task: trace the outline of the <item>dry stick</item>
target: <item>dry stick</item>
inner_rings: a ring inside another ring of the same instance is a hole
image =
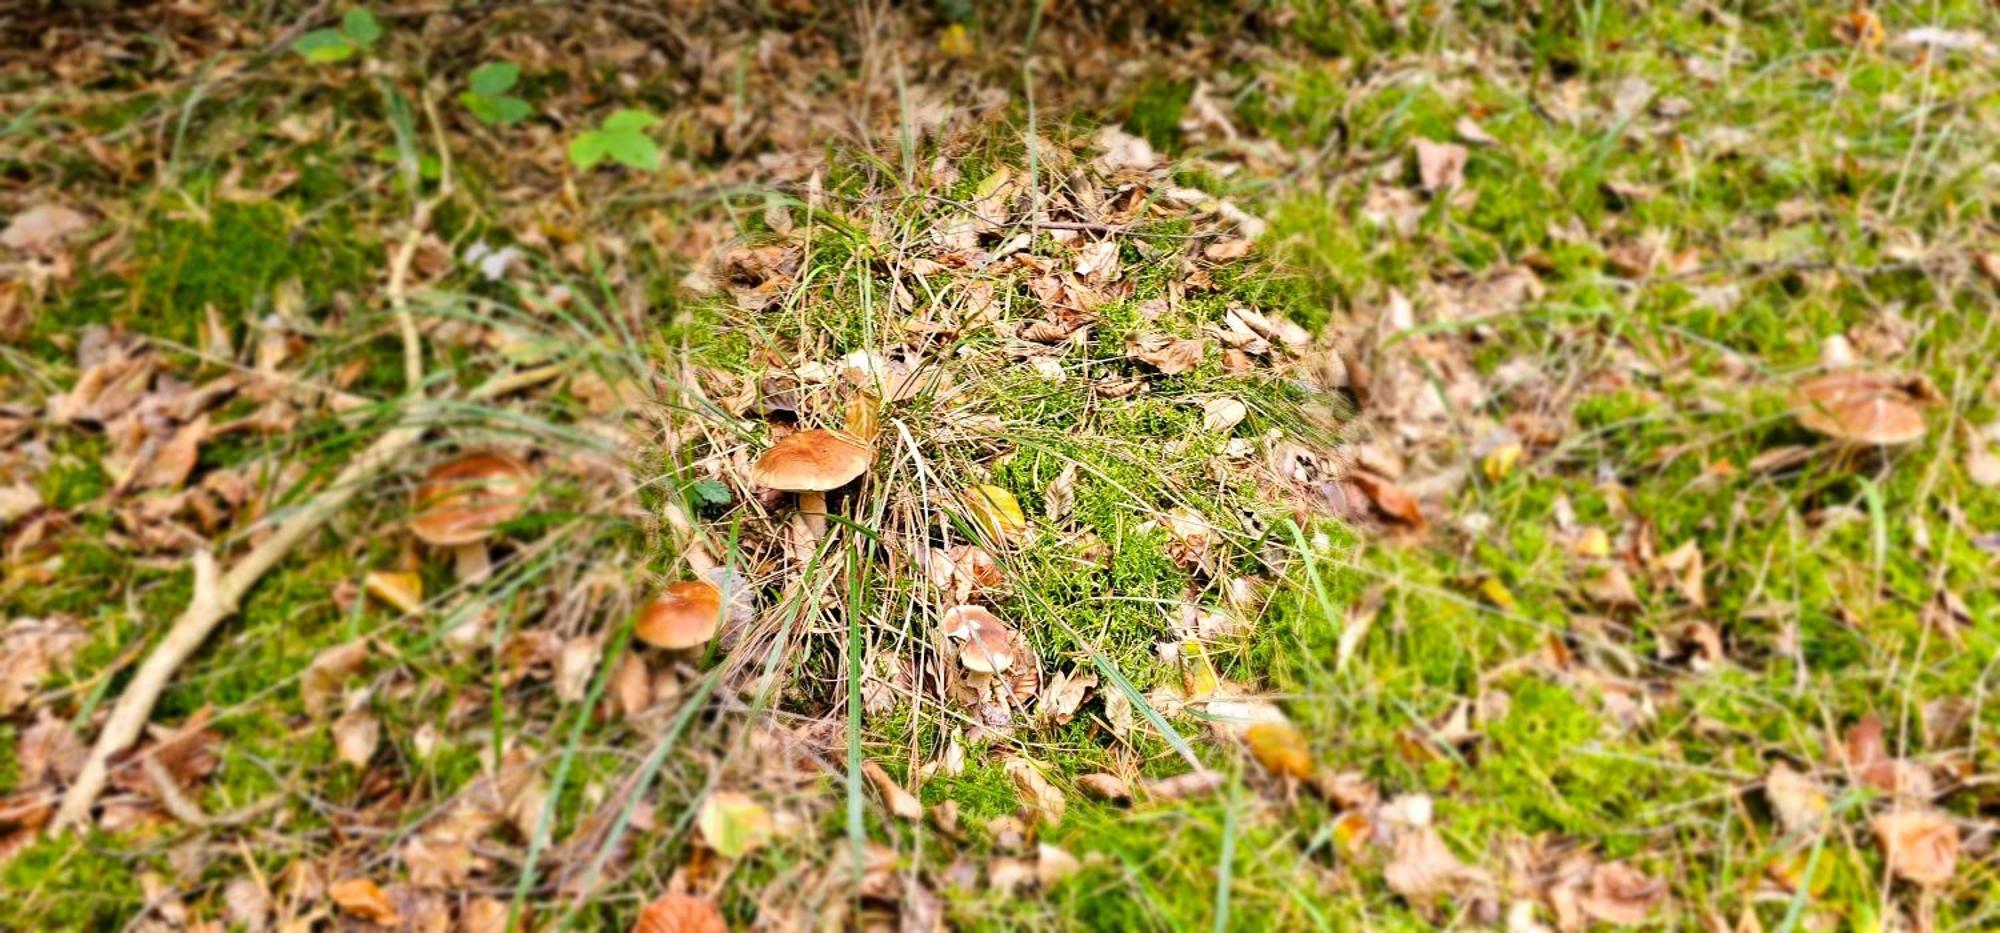
[[[223,574],[207,548],[194,553],[194,593],[187,607],[133,677],[106,722],[81,772],[65,793],[50,827],[51,834],[84,822],[109,776],[110,759],[130,746],[147,724],[152,708],[176,671],[222,620],[235,612],[244,596],[264,573],[306,536],[347,503],[370,477],[395,461],[423,435],[423,426],[406,423],[382,435],[343,470],[331,487],[279,524],[275,532]]]
[[[329,487],[277,525],[275,532],[222,574],[211,551],[202,548],[193,555],[194,586],[190,602],[128,684],[105,723],[77,779],[67,789],[49,828],[51,835],[85,823],[108,778],[111,759],[131,746],[144,728],[156,703],[178,669],[222,620],[235,613],[245,595],[268,570],[345,505],[377,473],[393,465],[425,432],[421,404],[408,404],[397,425],[382,435],[345,467]],[[402,337],[406,380],[414,402],[422,401],[422,341],[408,307],[408,275],[421,238],[437,205],[452,194],[447,153],[438,191],[415,205],[405,239],[391,259],[386,291]],[[436,127],[436,113],[427,98],[426,110]]]

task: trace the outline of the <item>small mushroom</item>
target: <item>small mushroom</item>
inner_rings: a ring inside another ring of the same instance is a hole
[[[499,525],[521,514],[532,487],[534,474],[526,464],[510,456],[492,452],[474,452],[432,467],[414,493],[414,515],[409,522],[410,531],[424,543],[452,549],[461,581],[482,579],[489,570],[485,542]]]
[[[941,619],[944,635],[965,640],[958,653],[961,664],[968,669],[980,673],[997,674],[1007,671],[1014,663],[1014,634],[999,618],[985,608],[973,605],[960,605],[946,611]]]
[[[1878,374],[1842,372],[1811,379],[1798,387],[1793,396],[1793,415],[1808,429],[1847,444],[1862,446],[1893,446],[1911,443],[1924,436],[1927,427],[1916,403],[1922,401],[1921,392],[1913,392],[1908,381]]]
[[[829,430],[813,429],[788,435],[759,456],[752,467],[752,480],[756,485],[799,494],[799,511],[806,516],[815,535],[824,531],[827,492],[848,484],[865,472],[873,459],[873,450]]]
[[[687,580],[670,584],[656,597],[643,607],[635,623],[634,633],[641,640],[651,645],[670,650],[684,650],[706,644],[718,630],[722,615],[723,595],[716,586],[703,581]]]

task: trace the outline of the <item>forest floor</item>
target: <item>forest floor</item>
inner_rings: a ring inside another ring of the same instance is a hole
[[[1042,928],[1973,929],[2000,926],[2000,705],[1990,701],[2000,644],[2000,16],[1978,0],[1856,8],[1788,2],[1749,17],[1710,3],[1412,7],[1299,1],[1005,11],[808,4],[392,6],[161,3],[0,15],[0,888],[0,928]],[[151,725],[93,781],[85,762],[189,606],[220,619],[138,713]],[[780,491],[765,452],[818,440],[863,459],[826,495]],[[706,608],[685,648],[663,646],[664,593]],[[195,570],[208,557],[255,579],[232,607]]]

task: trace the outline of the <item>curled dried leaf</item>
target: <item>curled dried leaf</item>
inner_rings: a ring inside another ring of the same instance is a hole
[[[1960,836],[1956,824],[1943,814],[1930,809],[1908,809],[1889,812],[1875,817],[1870,823],[1881,844],[1888,867],[1895,875],[1923,887],[1940,887],[1950,882],[1954,874],[1960,846]]]
[[[715,903],[708,899],[682,894],[666,894],[643,907],[632,933],[728,933],[728,926]]]

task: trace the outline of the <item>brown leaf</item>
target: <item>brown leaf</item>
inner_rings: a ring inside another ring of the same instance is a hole
[[[1381,514],[1414,530],[1422,530],[1425,525],[1425,521],[1419,500],[1406,490],[1386,478],[1366,470],[1356,469],[1349,475],[1352,481],[1369,499]]]
[[[1230,432],[1245,419],[1249,410],[1244,403],[1234,398],[1219,397],[1207,401],[1203,406],[1203,426],[1206,431],[1217,434]]]
[[[344,912],[365,920],[387,926],[393,926],[401,923],[401,918],[387,893],[373,881],[365,878],[351,878],[333,884],[328,890],[328,895]]]
[[[1774,765],[1765,782],[1764,793],[1787,833],[1802,834],[1816,829],[1824,819],[1830,808],[1830,799],[1824,787],[1816,780],[1791,768],[1787,763],[1781,761]]]
[[[1421,899],[1458,892],[1485,880],[1483,872],[1464,863],[1448,848],[1435,828],[1427,825],[1402,830],[1398,833],[1391,862],[1384,869],[1384,879],[1392,891],[1406,898]]]
[[[1435,193],[1456,188],[1463,184],[1463,174],[1469,154],[1466,148],[1457,144],[1437,142],[1426,139],[1418,139],[1415,145],[1415,152],[1418,163],[1420,185],[1426,192]]]
[[[1947,816],[1934,810],[1894,810],[1874,817],[1870,824],[1880,841],[1888,867],[1897,876],[1923,887],[1940,887],[1950,882],[1954,874],[1960,845],[1959,829]]]
[[[1203,251],[1204,257],[1211,261],[1222,262],[1240,259],[1247,255],[1252,248],[1253,242],[1246,238],[1230,238],[1219,240],[1210,244]]]
[[[332,730],[336,751],[340,760],[357,768],[366,768],[379,746],[381,728],[379,721],[364,702],[347,711],[334,722]]]
[[[1082,868],[1082,863],[1074,856],[1065,850],[1055,846],[1044,843],[1037,846],[1036,878],[1044,890],[1050,889]]]
[[[1127,342],[1128,352],[1135,358],[1152,366],[1165,375],[1175,375],[1192,370],[1199,365],[1207,347],[1205,341],[1193,338],[1177,338],[1162,334],[1133,335]]]
[[[338,693],[342,683],[361,669],[370,652],[369,641],[362,639],[327,649],[316,656],[300,677],[300,696],[309,714],[317,718],[325,712],[327,701]]]
[[[10,713],[34,696],[44,678],[58,666],[64,664],[88,638],[80,628],[65,619],[15,619],[0,634],[0,717]]]
[[[643,907],[632,933],[728,933],[728,927],[715,903],[708,899],[681,894],[665,894]]]
[[[1109,773],[1098,772],[1085,774],[1076,778],[1076,783],[1087,794],[1103,801],[1118,802],[1130,800],[1132,796],[1131,790],[1125,781],[1117,776]]]
[[[913,821],[922,820],[924,809],[919,799],[901,786],[880,764],[870,760],[862,763],[863,773],[881,796],[888,811],[901,819]]]
[[[0,245],[23,252],[44,255],[53,254],[65,238],[89,228],[91,221],[86,215],[64,206],[52,204],[43,204],[25,210],[14,216],[4,230],[0,232]]]
[[[1061,822],[1066,809],[1066,798],[1043,774],[1039,766],[1024,757],[1008,758],[1004,765],[1006,772],[1017,790],[1025,799],[1024,804],[1042,821],[1052,825]]]
[[[1044,493],[1044,512],[1051,521],[1059,521],[1067,517],[1075,506],[1075,487],[1078,475],[1077,463],[1071,462],[1050,483]]]
[[[195,469],[199,456],[199,450],[209,431],[209,418],[205,413],[178,429],[168,441],[160,447],[135,479],[136,487],[174,490],[181,488]]]
[[[1613,862],[1596,865],[1592,872],[1590,888],[1578,901],[1578,906],[1591,917],[1606,923],[1634,926],[1644,923],[1655,908],[1665,901],[1668,893],[1667,884],[1662,880],[1650,878],[1622,863]]]
[[[1169,777],[1154,779],[1144,783],[1141,788],[1148,799],[1178,800],[1207,795],[1220,789],[1224,782],[1224,774],[1216,771],[1202,770]]]

